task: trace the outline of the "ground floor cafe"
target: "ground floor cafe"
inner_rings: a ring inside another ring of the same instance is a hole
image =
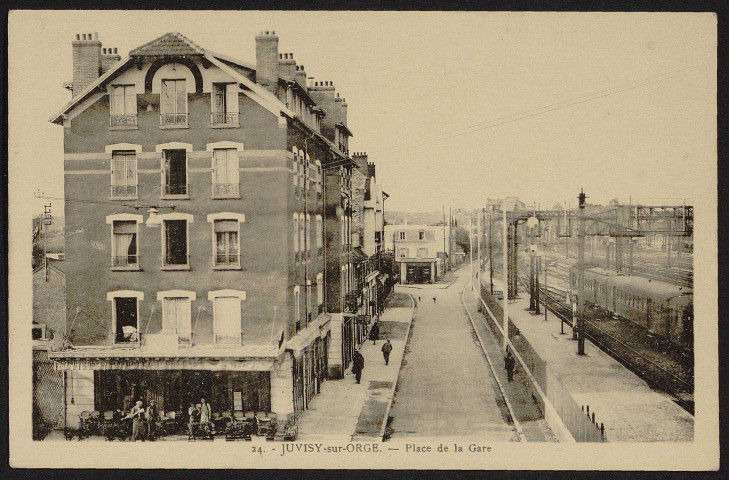
[[[290,345],[254,347],[206,352],[194,348],[166,356],[153,355],[138,348],[82,347],[50,354],[55,369],[63,373],[63,426],[78,429],[86,417],[102,418],[130,411],[137,401],[142,401],[145,407],[154,402],[162,420],[174,423],[184,431],[190,406],[200,407],[202,398],[210,405],[212,421],[228,419],[251,412],[257,416],[270,412],[280,419],[291,418],[294,422],[307,407],[312,397],[318,393],[327,375],[329,334],[316,328],[317,335],[301,340],[295,337]]]

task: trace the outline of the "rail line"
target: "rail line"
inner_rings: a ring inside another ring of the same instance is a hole
[[[693,415],[694,411],[693,386],[693,377],[684,378],[668,370],[629,345],[619,338],[603,329],[593,321],[586,318],[584,332],[586,338],[627,368],[635,373],[652,387],[662,390],[671,395],[676,403]],[[572,309],[564,301],[564,290],[550,288],[545,292],[544,286],[540,286],[540,302],[544,303],[545,294],[548,300],[548,309],[572,328]],[[522,275],[517,275],[518,280],[524,288],[528,289],[528,283]]]

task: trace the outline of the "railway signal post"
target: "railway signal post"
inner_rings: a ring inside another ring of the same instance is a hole
[[[579,217],[578,248],[578,290],[577,307],[576,326],[578,346],[578,355],[585,355],[584,327],[584,283],[585,269],[584,260],[585,238],[585,222],[584,213],[586,196],[582,189],[578,197],[579,205],[578,213]]]

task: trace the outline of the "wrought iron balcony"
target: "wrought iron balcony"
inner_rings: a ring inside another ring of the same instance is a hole
[[[138,126],[136,113],[132,115],[120,114],[113,114],[109,116],[109,127],[136,127]]]
[[[110,197],[115,198],[119,198],[138,197],[138,185],[110,185]]]
[[[160,116],[160,126],[188,126],[188,113],[161,113]]]
[[[172,195],[189,195],[189,184],[164,184],[163,187],[163,191],[165,196]]]
[[[135,254],[134,255],[130,255],[112,256],[112,268],[134,267],[138,267],[139,256]]]
[[[212,183],[212,198],[239,198],[239,183]]]
[[[216,113],[211,113],[211,125],[239,125],[239,113]]]
[[[213,256],[214,267],[240,268],[240,253],[229,253],[227,254],[217,254]]]
[[[189,267],[190,254],[182,254],[174,252],[167,252],[162,258],[162,267]]]

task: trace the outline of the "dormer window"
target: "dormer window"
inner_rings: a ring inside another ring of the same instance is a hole
[[[137,128],[137,101],[135,85],[113,85],[111,89],[110,114],[110,121],[109,126],[112,128]]]
[[[160,124],[164,127],[187,127],[188,123],[187,96],[186,83],[184,79],[164,79],[161,83],[161,105]]]
[[[236,83],[213,83],[211,122],[211,126],[222,126],[235,127],[239,126],[238,89]]]

